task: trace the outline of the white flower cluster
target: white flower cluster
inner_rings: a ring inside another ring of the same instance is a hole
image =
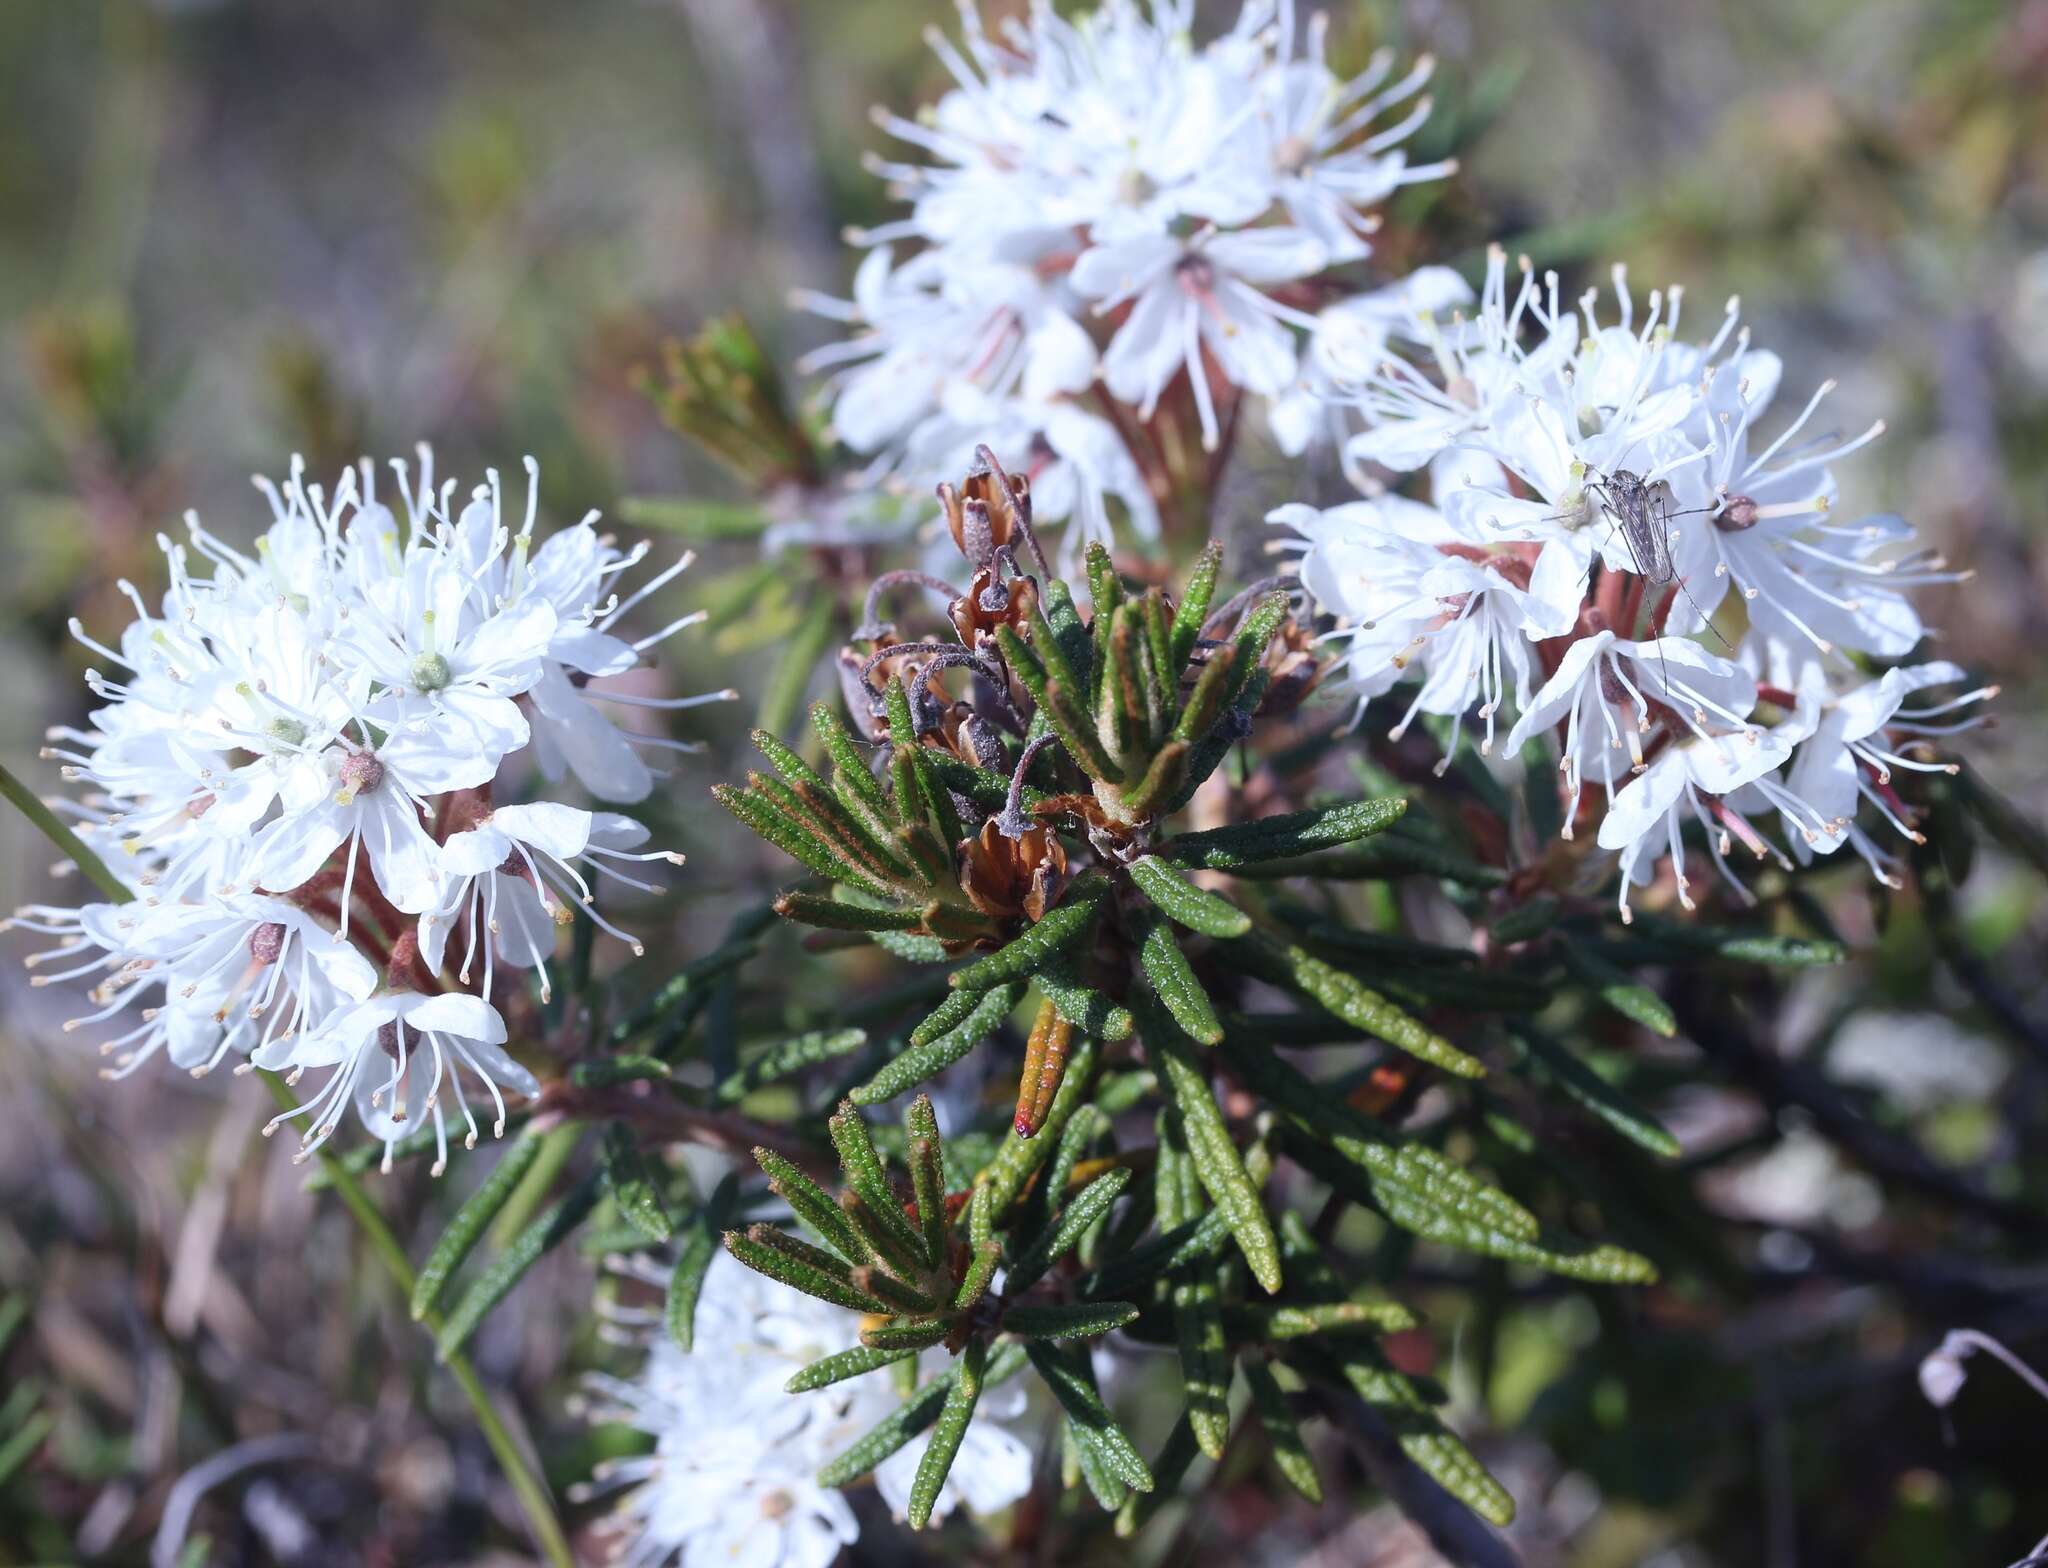
[[[1427,59],[1400,75],[1387,51],[1347,82],[1325,64],[1326,17],[1298,28],[1293,0],[1247,0],[1232,31],[1198,49],[1190,39],[1195,0],[1115,0],[1070,21],[1043,0],[992,36],[962,0],[963,45],[931,39],[956,85],[916,122],[877,110],[881,127],[929,157],[929,163],[871,163],[911,203],[908,217],[854,238],[876,246],[859,270],[850,302],[804,293],[797,302],[857,330],[812,358],[811,367],[839,365],[834,430],[856,452],[878,454],[873,473],[923,485],[966,470],[978,443],[1010,455],[1031,480],[1040,519],[1071,519],[1068,549],[1109,536],[1112,497],[1146,538],[1159,529],[1144,429],[1170,386],[1185,375],[1206,445],[1214,449],[1241,393],[1266,397],[1284,445],[1300,451],[1314,417],[1303,388],[1346,360],[1373,356],[1416,306],[1470,296],[1455,274],[1431,268],[1395,288],[1353,297],[1329,270],[1368,255],[1374,207],[1401,186],[1447,174],[1451,164],[1412,165],[1399,147],[1429,115]],[[1304,377],[1299,333],[1314,334]]]
[[[115,649],[71,629],[106,665],[86,678],[104,701],[85,730],[53,730],[49,753],[91,791],[71,809],[82,836],[136,895],[131,902],[23,909],[14,922],[59,938],[36,984],[93,977],[93,1011],[64,1027],[108,1026],[109,1076],[126,1076],[160,1053],[198,1076],[232,1057],[297,1079],[310,1068],[330,1074],[294,1115],[307,1118],[302,1158],[334,1132],[351,1099],[386,1148],[426,1112],[445,1162],[449,1092],[472,1144],[478,1131],[461,1078],[479,1079],[503,1128],[503,1088],[533,1094],[536,1080],[504,1050],[507,1028],[493,1000],[500,967],[538,970],[543,997],[558,929],[579,906],[612,935],[631,940],[595,910],[590,873],[641,887],[617,863],[681,857],[637,851],[646,829],[626,817],[548,801],[498,804],[529,772],[513,760],[528,755],[550,781],[572,771],[592,795],[623,802],[647,796],[654,776],[635,748],[679,744],[620,730],[605,705],[681,708],[722,696],[662,700],[601,688],[693,616],[631,643],[613,631],[621,615],[688,565],[686,556],[621,601],[613,584],[645,551],[619,552],[587,519],[536,544],[536,465],[522,525],[507,527],[496,472],[451,521],[454,481],[435,488],[430,453],[422,447],[417,472],[394,462],[406,522],[378,499],[369,462],[326,493],[295,465],[284,487],[259,480],[275,518],[246,556],[188,517],[186,541],[161,540],[170,582],[159,613],[123,582],[137,613]]]
[[[1733,845],[1791,864],[1751,820],[1775,815],[1800,862],[1850,845],[1886,881],[1891,857],[1855,821],[1861,803],[1916,840],[1891,781],[1893,769],[1955,770],[1915,744],[1980,722],[1961,713],[1996,689],[1907,708],[1914,691],[1963,679],[1957,666],[1930,662],[1868,676],[1854,654],[1888,662],[1911,656],[1926,631],[1903,589],[1957,578],[1937,556],[1907,549],[1913,530],[1895,515],[1836,521],[1834,464],[1881,434],[1881,423],[1848,440],[1806,433],[1832,382],[1766,441],[1760,432],[1782,377],[1778,356],[1752,346],[1734,300],[1704,343],[1679,336],[1680,291],[1652,292],[1640,314],[1620,267],[1613,272],[1617,315],[1602,321],[1596,290],[1570,305],[1523,260],[1512,288],[1506,256],[1495,249],[1477,313],[1442,323],[1429,314],[1408,329],[1427,356],[1339,366],[1327,390],[1332,417],[1347,423],[1346,466],[1427,472],[1431,502],[1383,494],[1326,510],[1288,505],[1271,516],[1300,535],[1302,580],[1322,608],[1340,617],[1344,667],[1361,703],[1420,673],[1397,737],[1420,712],[1450,720],[1449,749],[1474,709],[1489,752],[1504,708],[1518,715],[1504,742],[1511,755],[1544,731],[1558,731],[1570,838],[1591,779],[1605,796],[1598,843],[1621,855],[1621,912],[1668,852],[1681,904],[1691,909],[1680,831],[1697,819],[1718,869],[1740,890],[1726,858]]]
[[[594,1484],[599,1490],[622,1489],[611,1522],[617,1568],[744,1562],[758,1568],[827,1568],[859,1534],[854,1509],[841,1491],[818,1484],[817,1472],[902,1405],[887,1373],[873,1373],[793,1396],[784,1385],[802,1367],[846,1347],[849,1314],[757,1274],[722,1252],[712,1259],[696,1309],[692,1350],[684,1352],[656,1327],[661,1314],[611,1313],[646,1331],[648,1358],[635,1380],[592,1377],[593,1419],[630,1425],[655,1439],[652,1453],[601,1465]],[[959,1505],[984,1518],[1016,1502],[1032,1488],[1031,1448],[1004,1424],[1025,1412],[1024,1390],[1014,1381],[984,1391],[932,1512],[941,1519]],[[932,1434],[926,1431],[889,1457],[873,1472],[877,1488],[896,1516],[906,1514],[912,1484]],[[944,1351],[926,1352],[927,1372],[945,1363]],[[666,1276],[641,1262],[647,1280],[665,1284]]]

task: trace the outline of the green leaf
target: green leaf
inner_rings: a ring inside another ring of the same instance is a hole
[[[828,1128],[850,1188],[893,1244],[892,1250],[911,1258],[921,1256],[923,1243],[904,1215],[903,1203],[876,1153],[865,1122],[850,1101],[842,1101],[838,1111],[828,1120]]]
[[[1213,540],[1204,546],[1191,571],[1176,609],[1170,632],[1170,677],[1176,678],[1193,654],[1214,593],[1222,559],[1222,545]]]
[[[832,767],[831,789],[850,813],[861,819],[876,838],[885,843],[901,822],[872,771],[867,757],[849,730],[826,703],[816,703],[810,710],[812,725],[823,744]]]
[[[882,1350],[861,1346],[828,1356],[805,1367],[791,1377],[785,1384],[786,1391],[792,1394],[809,1392],[910,1359],[917,1354],[915,1349]]]
[[[0,1442],[0,1485],[4,1483],[34,1456],[56,1424],[55,1414],[43,1409],[34,1413],[17,1429]]]
[[[1250,917],[1219,896],[1196,886],[1157,856],[1147,855],[1134,860],[1127,868],[1135,886],[1172,921],[1192,931],[1220,938],[1240,937],[1251,929]]]
[[[1567,939],[1563,946],[1567,964],[1607,1007],[1666,1039],[1676,1034],[1676,1019],[1668,1005],[1654,990],[1608,962],[1583,944]]]
[[[906,962],[932,964],[943,962],[950,956],[941,940],[935,937],[899,932],[879,932],[873,934],[873,941],[892,955]]]
[[[854,1285],[847,1264],[832,1255],[789,1236],[766,1224],[755,1224],[744,1233],[730,1229],[723,1236],[725,1247],[737,1260],[760,1273],[827,1303],[866,1313],[888,1313],[890,1304],[870,1292]]]
[[[991,1236],[978,1244],[954,1296],[953,1305],[957,1310],[966,1310],[976,1305],[985,1294],[1001,1261],[1002,1249],[1000,1241]]]
[[[1201,1044],[1213,1046],[1222,1040],[1223,1030],[1213,1004],[1188,963],[1166,921],[1156,918],[1148,919],[1139,950],[1140,963],[1152,989],[1183,1034]]]
[[[1617,1131],[1654,1154],[1671,1159],[1679,1158],[1683,1151],[1678,1141],[1656,1118],[1561,1045],[1534,1030],[1516,1028],[1516,1035],[1527,1048],[1530,1056],[1525,1068],[1532,1077],[1552,1084]]]
[[[884,1301],[891,1313],[925,1320],[942,1309],[943,1303],[925,1284],[921,1259],[896,1253],[894,1242],[879,1235],[864,1205],[849,1203],[849,1216],[873,1243],[878,1261],[851,1269],[851,1279],[854,1286]]]
[[[860,1329],[860,1337],[863,1345],[876,1350],[920,1350],[938,1344],[951,1332],[958,1318],[952,1314],[935,1317],[893,1317],[883,1322],[869,1322]]]
[[[916,1437],[935,1421],[950,1393],[958,1368],[957,1363],[916,1390],[905,1403],[856,1441],[848,1450],[821,1468],[816,1478],[821,1486],[842,1487],[872,1472],[877,1466]]]
[[[1411,875],[1426,875],[1478,888],[1497,887],[1507,882],[1506,869],[1479,863],[1437,844],[1403,834],[1390,833],[1355,848],[1236,867],[1233,874],[1246,880],[1265,881],[1301,878],[1313,881],[1383,881]]]
[[[540,1151],[540,1141],[529,1132],[524,1132],[510,1145],[486,1179],[451,1221],[417,1275],[409,1307],[414,1321],[422,1320],[437,1304],[454,1272],[459,1268],[534,1163]]]
[[[763,730],[776,734],[788,727],[798,711],[818,665],[831,644],[839,612],[836,594],[819,593],[795,631],[783,644],[772,675],[761,696],[757,712],[757,721]]]
[[[878,841],[854,814],[848,811],[814,771],[794,751],[760,730],[753,732],[753,740],[784,777],[777,779],[752,772],[748,782],[749,791],[774,804],[787,819],[814,836],[835,854],[880,885],[915,884],[923,880],[913,857],[898,834]]]
[[[1044,585],[1041,596],[1046,624],[1052,633],[1054,641],[1078,685],[1076,690],[1089,691],[1093,672],[1093,654],[1090,628],[1081,620],[1069,587],[1063,580],[1054,577]]]
[[[630,1127],[616,1120],[606,1128],[602,1144],[602,1164],[617,1212],[650,1242],[665,1242],[673,1235],[673,1225],[662,1202],[655,1181]]]
[[[1396,1142],[1383,1129],[1262,1046],[1231,1037],[1224,1045],[1226,1057],[1248,1086],[1284,1114],[1300,1122],[1319,1151],[1332,1157],[1323,1163],[1350,1167],[1388,1207],[1385,1212],[1438,1208],[1472,1224],[1482,1224],[1504,1235],[1532,1241],[1541,1231],[1536,1217],[1499,1190],[1488,1186],[1442,1153],[1423,1144]]]
[[[618,517],[635,528],[681,535],[693,541],[757,537],[766,527],[769,520],[757,504],[667,497],[629,496],[618,500]]]
[[[1318,1335],[1366,1332],[1376,1334],[1399,1332],[1417,1327],[1417,1318],[1405,1305],[1389,1299],[1376,1298],[1317,1303],[1256,1304],[1227,1308],[1223,1317],[1234,1338],[1257,1343]]]
[[[782,893],[775,902],[776,913],[788,919],[822,929],[874,932],[912,930],[923,922],[922,909],[859,904],[800,891]]]
[[[713,796],[756,834],[827,879],[842,882],[879,897],[890,897],[890,888],[857,868],[844,854],[836,851],[760,793],[717,784],[712,790]]]
[[[1031,980],[1053,954],[1082,939],[1092,927],[1102,908],[1107,885],[1099,881],[1078,882],[1069,892],[1069,897],[1002,949],[954,972],[948,982],[957,990],[979,991],[1014,980]]]
[[[906,1130],[908,1137],[908,1157],[926,1264],[934,1270],[946,1264],[949,1226],[947,1217],[940,1134],[930,1097],[919,1095],[906,1113]]]
[[[1006,805],[1010,781],[1006,776],[971,764],[949,753],[927,748],[931,753],[929,761],[934,773],[947,788],[967,799],[986,812],[993,813],[1003,810]],[[1032,814],[1048,798],[1044,792],[1026,784],[1021,797],[1022,808]]]
[[[982,994],[965,990],[955,990],[943,998],[934,1010],[912,1029],[909,1039],[912,1046],[921,1046],[951,1031],[970,1016],[982,1001]]]
[[[1108,1259],[1085,1283],[1085,1296],[1091,1300],[1133,1295],[1151,1281],[1180,1268],[1219,1256],[1232,1237],[1226,1217],[1220,1210],[1212,1210],[1198,1220],[1185,1222],[1116,1257]]]
[[[1459,1049],[1352,976],[1314,957],[1298,946],[1278,940],[1263,932],[1254,932],[1229,944],[1229,951],[1245,970],[1272,983],[1295,990],[1353,1026],[1457,1077],[1476,1078],[1486,1076],[1485,1065]]]
[[[1023,1338],[1088,1338],[1108,1333],[1134,1320],[1141,1310],[1132,1302],[1108,1300],[1056,1305],[1024,1305],[1009,1308],[1002,1320],[1002,1329]]]
[[[789,1205],[795,1215],[850,1264],[868,1261],[870,1252],[836,1202],[818,1184],[789,1159],[763,1146],[752,1150],[756,1162],[768,1177],[770,1191]]]
[[[437,1360],[445,1362],[463,1346],[488,1313],[547,1252],[564,1240],[587,1215],[599,1196],[602,1170],[594,1170],[578,1181],[574,1187],[519,1234],[472,1285],[443,1324],[436,1341]]]
[[[1155,1482],[1136,1447],[1116,1422],[1101,1397],[1084,1354],[1068,1346],[1055,1347],[1053,1342],[1034,1340],[1024,1346],[1031,1363],[1077,1428],[1093,1440],[1103,1458],[1121,1481],[1139,1491],[1151,1491]]]
[[[1035,652],[1006,624],[997,628],[998,643],[1006,662],[1025,687],[1076,765],[1091,777],[1113,784],[1123,783],[1124,775],[1100,744],[1088,715],[1076,703],[1076,696],[1085,697],[1086,688],[1062,684],[1050,677]]]
[[[1071,965],[1056,958],[1035,974],[1033,982],[1042,996],[1051,1001],[1058,1014],[1081,1033],[1107,1041],[1117,1041],[1128,1037],[1135,1026],[1129,1010],[1112,1001],[1108,996],[1077,978]]]
[[[1151,1464],[1156,1483],[1153,1491],[1131,1494],[1121,1506],[1114,1527],[1118,1539],[1129,1539],[1137,1535],[1162,1505],[1171,1498],[1199,1451],[1188,1416],[1184,1412],[1171,1430],[1158,1456]]]
[[[1265,1432],[1276,1469],[1294,1489],[1311,1503],[1320,1504],[1323,1494],[1316,1466],[1305,1444],[1286,1395],[1266,1360],[1253,1355],[1242,1362],[1252,1397],[1253,1408]]]
[[[1426,1240],[1591,1283],[1616,1285],[1654,1283],[1658,1276],[1655,1265],[1641,1255],[1610,1244],[1593,1244],[1540,1232],[1533,1236],[1516,1235],[1500,1226],[1491,1200],[1510,1201],[1493,1189],[1480,1187],[1478,1195],[1429,1193],[1391,1180],[1376,1178],[1315,1136],[1282,1129],[1279,1135],[1285,1152],[1302,1168],[1327,1182],[1346,1198],[1372,1206],[1395,1225]]]
[[[1542,894],[1509,909],[1493,920],[1490,930],[1494,945],[1510,946],[1529,941],[1549,931],[1560,917],[1562,905],[1555,895]]]
[[[1228,1441],[1230,1418],[1228,1396],[1233,1364],[1224,1335],[1217,1284],[1212,1270],[1196,1267],[1173,1283],[1172,1299],[1187,1411],[1199,1448],[1212,1459],[1221,1459]]]
[[[1696,953],[1706,953],[1734,961],[1793,968],[1828,966],[1846,962],[1847,952],[1838,942],[1768,935],[1640,917],[1633,928],[1644,941]]]
[[[1077,1245],[1086,1230],[1104,1215],[1133,1178],[1129,1167],[1117,1167],[1097,1178],[1065,1204],[1057,1219],[1030,1242],[1006,1273],[1005,1292],[1012,1295],[1023,1293],[1040,1279],[1053,1262]]]
[[[694,1314],[709,1267],[717,1252],[721,1233],[733,1210],[738,1194],[738,1171],[729,1171],[720,1179],[708,1203],[698,1208],[685,1224],[682,1244],[668,1284],[664,1308],[665,1327],[672,1341],[687,1353],[693,1346]]]
[[[957,1372],[939,1415],[930,1443],[921,1459],[909,1494],[908,1519],[912,1529],[921,1529],[926,1525],[963,1439],[979,1397],[986,1370],[988,1348],[986,1341],[978,1337],[970,1339],[958,1363]]]
[[[1514,1520],[1513,1498],[1485,1469],[1460,1439],[1440,1422],[1412,1381],[1397,1372],[1368,1344],[1349,1341],[1341,1351],[1328,1353],[1290,1350],[1288,1360],[1331,1381],[1343,1380],[1390,1426],[1402,1451],[1438,1484],[1488,1522],[1503,1527]]]
[[[758,940],[750,937],[728,941],[711,953],[684,966],[610,1031],[610,1042],[616,1045],[638,1038],[658,1024],[667,1024],[678,1038],[719,982],[758,952]]]
[[[1277,1292],[1282,1282],[1278,1245],[1257,1185],[1251,1180],[1210,1089],[1207,1073],[1187,1040],[1171,1027],[1155,1027],[1148,1021],[1146,1039],[1158,1064],[1162,1066],[1184,1124],[1189,1156],[1204,1189],[1222,1216],[1257,1281],[1268,1293]]]
[[[633,1054],[622,1054],[589,1059],[576,1063],[570,1071],[571,1081],[579,1087],[607,1087],[630,1082],[668,1079],[674,1070],[668,1063],[656,1057]]]
[[[849,1092],[850,1103],[863,1106],[882,1103],[937,1075],[965,1057],[1004,1022],[1023,993],[1020,984],[998,984],[993,989],[966,993],[974,1002],[963,1021],[949,1031],[903,1050],[866,1082]]]
[[[1132,1490],[1117,1472],[1117,1468],[1095,1433],[1079,1425],[1069,1416],[1063,1416],[1061,1424],[1063,1446],[1072,1459],[1073,1465],[1100,1506],[1106,1511],[1119,1511],[1132,1495]]]
[[[1178,1109],[1169,1104],[1161,1106],[1155,1115],[1154,1218],[1161,1233],[1172,1231],[1199,1218],[1209,1208],[1187,1151],[1185,1121]]]
[[[1165,860],[1182,867],[1228,870],[1249,864],[1303,855],[1383,831],[1401,817],[1409,804],[1402,797],[1352,802],[1331,808],[1298,812],[1169,838],[1157,851]]]
[[[1083,1105],[1076,1112],[1060,1135],[1054,1156],[1046,1169],[1044,1179],[1034,1189],[1033,1198],[1044,1201],[1030,1206],[1038,1213],[1039,1223],[1032,1227],[1034,1231],[1042,1227],[1043,1219],[1063,1201],[1074,1170],[1084,1155],[1087,1145],[1113,1130],[1110,1118],[1094,1105]]]
[[[958,1361],[920,1388],[906,1402],[859,1439],[847,1451],[823,1467],[816,1476],[820,1485],[839,1488],[863,1477],[922,1432],[936,1419],[960,1370]],[[984,1391],[1005,1381],[1023,1367],[1026,1359],[1012,1346],[1004,1346],[990,1357],[982,1379]]]
[[[813,1065],[853,1052],[868,1042],[866,1031],[854,1028],[806,1032],[769,1047],[718,1083],[713,1096],[723,1104],[734,1104],[765,1085],[796,1074]]]

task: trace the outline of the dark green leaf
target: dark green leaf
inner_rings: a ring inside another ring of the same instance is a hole
[[[719,1083],[714,1094],[721,1103],[732,1104],[765,1085],[793,1075],[817,1063],[845,1055],[860,1048],[869,1038],[863,1029],[849,1028],[807,1032],[769,1047]]]
[[[606,1128],[602,1144],[602,1162],[608,1187],[618,1214],[651,1242],[666,1242],[674,1232],[652,1172],[629,1126],[616,1120]]]
[[[1206,831],[1179,835],[1166,841],[1158,853],[1177,866],[1226,870],[1249,864],[1299,856],[1383,831],[1402,816],[1409,804],[1401,797],[1353,802],[1331,808],[1292,813]]]
[[[717,1253],[721,1233],[732,1213],[738,1193],[738,1172],[729,1170],[720,1180],[708,1203],[694,1212],[684,1226],[682,1242],[666,1293],[664,1317],[668,1335],[682,1350],[689,1351],[693,1346],[695,1309],[710,1265]]]
[[[543,1255],[564,1240],[587,1215],[599,1196],[602,1171],[591,1171],[523,1231],[472,1285],[445,1321],[436,1340],[437,1359],[443,1361],[460,1349],[494,1306],[502,1300]]]
[[[910,1359],[917,1354],[915,1349],[882,1350],[862,1346],[831,1355],[809,1365],[792,1376],[784,1386],[790,1394],[809,1392]]]
[[[1055,1348],[1054,1342],[1034,1340],[1024,1344],[1031,1363],[1076,1426],[1094,1440],[1101,1455],[1122,1482],[1140,1491],[1150,1491],[1154,1481],[1139,1452],[1111,1415],[1098,1390],[1084,1353],[1066,1345]]]
[[[533,1165],[540,1151],[540,1140],[524,1131],[506,1150],[491,1173],[451,1221],[418,1274],[410,1303],[411,1316],[419,1321],[437,1305],[448,1282]],[[0,1336],[0,1347],[4,1347],[4,1336]]]
[[[890,1305],[871,1292],[856,1287],[847,1266],[840,1259],[765,1225],[754,1225],[745,1234],[732,1229],[723,1235],[725,1247],[736,1259],[759,1272],[827,1303],[866,1313],[887,1313]]]
[[[1250,917],[1220,897],[1194,885],[1157,856],[1147,855],[1134,860],[1127,868],[1136,887],[1174,922],[1198,933],[1225,938],[1243,935],[1251,928]]]
[[[908,1519],[912,1529],[922,1529],[927,1523],[970,1422],[981,1391],[987,1363],[987,1342],[978,1337],[970,1339],[957,1365],[957,1372],[939,1415],[932,1438],[918,1466],[909,1497]]]
[[[1141,1309],[1133,1302],[1108,1300],[1056,1305],[1025,1305],[1010,1308],[1003,1317],[1002,1329],[1024,1338],[1081,1338],[1098,1336],[1123,1326],[1137,1317]]]

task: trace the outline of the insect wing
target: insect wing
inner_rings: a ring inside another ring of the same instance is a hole
[[[1674,573],[1670,543],[1670,515],[1673,497],[1667,482],[1645,485],[1637,475],[1619,470],[1606,487],[1608,506],[1630,550],[1636,573],[1650,582],[1661,584],[1673,581]]]
[[[1646,532],[1650,547],[1643,556],[1650,580],[1661,585],[1677,580],[1673,551],[1674,541],[1673,516],[1676,509],[1676,497],[1668,481],[1660,480],[1644,490],[1644,511],[1647,522]]]

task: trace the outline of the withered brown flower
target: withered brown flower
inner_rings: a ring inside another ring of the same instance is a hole
[[[987,916],[1006,919],[1024,916],[1036,923],[1057,903],[1068,881],[1067,855],[1059,840],[1041,826],[1030,827],[1018,840],[1003,836],[992,817],[976,836],[959,845],[961,887],[975,908]]]
[[[1006,623],[1021,635],[1028,636],[1037,605],[1036,584],[1027,577],[1013,577],[998,585],[992,570],[986,567],[976,570],[966,592],[951,602],[947,613],[963,645],[978,650],[995,637],[997,627]]]
[[[1264,718],[1284,717],[1293,712],[1314,688],[1325,668],[1316,651],[1314,633],[1292,614],[1282,624],[1265,657],[1265,663],[1270,675],[1268,687],[1257,709],[1258,716]]]

